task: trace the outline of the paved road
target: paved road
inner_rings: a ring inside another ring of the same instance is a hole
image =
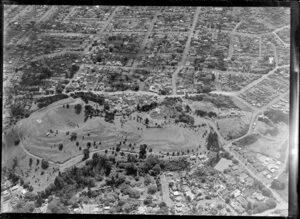
[[[285,46],[283,47],[287,47],[291,44],[286,43],[279,37],[277,33],[273,33],[276,38]]]
[[[200,7],[197,7],[195,14],[194,13],[193,23],[188,36],[187,42],[186,42],[184,51],[182,55],[182,58],[178,65],[178,67],[174,73],[173,72],[172,79],[172,87],[173,95],[177,94],[176,84],[177,78],[177,76],[180,71],[184,65],[186,61],[189,50],[191,43],[192,38],[194,34],[194,32],[198,19],[200,11]]]
[[[171,199],[170,200],[169,187],[168,182],[166,178],[164,173],[163,173],[160,178],[161,180],[162,188],[163,200],[167,205],[169,207],[173,206],[173,203]]]
[[[233,54],[234,49],[233,46],[233,41],[234,37],[231,33],[230,37],[229,52],[228,59],[231,59]],[[241,20],[234,28],[232,31],[232,33],[236,32],[237,29],[243,21]]]
[[[156,11],[154,17],[151,22],[149,27],[143,40],[140,46],[140,48],[137,54],[138,58],[139,57],[144,53],[145,46],[147,45],[148,39],[151,34],[154,27],[154,25],[157,20],[158,15],[162,12],[159,10],[160,11]],[[139,59],[135,59],[131,69],[130,74],[134,74],[133,73],[137,66],[139,62]]]

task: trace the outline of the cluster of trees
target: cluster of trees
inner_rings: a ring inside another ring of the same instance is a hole
[[[253,202],[248,202],[247,209],[248,212],[254,214],[256,214],[261,213],[274,208],[276,207],[276,201],[272,198],[270,198],[263,202],[257,202],[251,203]]]
[[[273,195],[270,189],[269,189],[260,182],[259,181],[255,181],[253,185],[255,189],[257,189],[261,191],[262,195],[269,198],[273,198]]]
[[[88,121],[86,120],[90,117],[91,118],[94,116],[96,116],[100,114],[100,110],[98,109],[94,109],[91,105],[87,104],[84,108],[85,108],[84,113],[84,121]]]
[[[146,176],[144,175],[149,174],[153,176],[156,176],[160,174],[161,170],[164,166],[164,163],[157,157],[153,155],[149,155],[145,161],[145,162],[140,165],[138,169],[138,171],[139,175]]]
[[[102,95],[95,94],[91,92],[81,92],[83,91],[79,92],[73,93],[70,95],[74,98],[81,98],[87,105],[89,100],[90,101],[100,104],[98,105],[104,105],[105,101],[105,97]]]
[[[198,179],[199,181],[200,179],[202,183],[206,183],[205,182],[210,180],[210,178],[216,176],[214,175],[218,174],[218,171],[213,168],[214,167],[208,166],[204,166],[206,167],[202,167],[198,169],[193,173],[192,177]]]
[[[156,185],[150,185],[148,188],[147,193],[152,195],[156,193],[157,192],[157,188]]]
[[[30,68],[26,70],[22,76],[21,80],[20,85],[25,86],[36,86],[41,85],[43,80],[48,78],[52,77],[53,73],[47,65],[43,65],[41,66],[36,64],[38,63],[34,62],[31,62],[30,64]]]
[[[90,153],[89,148],[85,148],[83,151],[83,156],[82,161],[87,160],[89,158],[90,154],[88,153]]]
[[[11,111],[11,116],[14,118],[19,118],[17,117],[24,118],[28,118],[30,116],[30,112],[24,108],[21,104],[12,104],[10,109]]]
[[[219,144],[218,137],[217,133],[211,130],[208,136],[207,141],[207,149],[212,151],[219,152],[221,149]]]
[[[139,155],[140,160],[141,159],[145,159],[147,155],[147,151],[146,148],[147,150],[147,145],[145,144],[141,144],[140,146]]]
[[[105,121],[108,122],[113,123],[115,115],[115,112],[105,112]]]
[[[224,159],[232,160],[233,159],[233,155],[231,155],[228,151],[224,151],[226,152],[222,153],[222,157],[226,158]]]
[[[179,171],[186,170],[189,166],[189,161],[188,163],[187,159],[183,158],[184,159],[172,160],[168,161],[164,161],[162,165],[163,169],[163,170],[168,171]]]
[[[122,184],[120,188],[122,189],[120,191],[125,195],[129,195],[130,198],[134,198],[136,199],[140,198],[140,194],[141,196],[140,192],[132,188],[129,184],[125,183],[126,184]]]
[[[68,98],[68,95],[64,94],[58,94],[54,95],[45,97],[40,97],[42,98],[37,99],[37,104],[39,108],[45,107],[57,101]]]
[[[87,160],[84,166],[78,169],[75,165],[73,168],[66,170],[66,172],[61,173],[55,178],[54,183],[50,184],[44,191],[38,193],[36,200],[39,204],[36,205],[42,204],[42,200],[50,196],[50,195],[54,195],[61,198],[62,204],[68,205],[69,201],[76,193],[76,192],[81,190],[86,187],[95,187],[95,180],[99,181],[103,180],[103,175],[109,176],[112,168],[112,164],[111,158],[104,155],[100,155],[96,153],[94,153],[91,160]]]
[[[151,102],[153,103],[143,105],[137,104],[137,111],[140,112],[147,112],[151,110],[156,108],[157,107],[157,103],[155,102]]]
[[[70,141],[76,141],[77,139],[77,133],[76,132],[72,132],[70,136]]]
[[[281,182],[277,179],[274,179],[271,184],[271,188],[278,190],[284,190],[285,188],[285,183]]]
[[[108,177],[106,179],[106,184],[113,187],[113,188],[116,187],[117,187],[124,183],[126,179],[124,175],[123,174],[115,173],[113,174],[112,174]]]
[[[175,120],[175,124],[176,123],[180,122],[185,123],[189,125],[194,125],[194,118],[191,116],[182,112],[183,113],[179,114]]]
[[[217,117],[217,114],[215,112],[211,112],[211,111],[207,113],[206,111],[199,110],[195,110],[195,114],[198,116],[202,117],[206,117],[207,116],[211,118],[216,117]]]
[[[208,165],[214,167],[220,160],[221,159],[220,152],[216,152],[213,156],[212,155],[208,161]]]

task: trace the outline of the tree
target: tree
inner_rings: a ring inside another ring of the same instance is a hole
[[[33,162],[32,158],[29,158],[29,166],[31,167],[32,166],[32,162]]]
[[[72,132],[70,138],[71,141],[76,141],[77,137],[77,133],[76,132]]]
[[[166,207],[167,206],[165,202],[161,202],[159,205],[160,208]]]
[[[47,169],[49,166],[49,162],[43,159],[42,158],[41,165],[42,169]]]
[[[112,163],[111,162],[107,162],[105,166],[105,174],[107,177],[110,173],[112,168]]]
[[[135,164],[133,163],[129,163],[131,164],[127,164],[125,168],[127,176],[128,175],[136,175],[137,173],[137,168]]]
[[[147,118],[146,117],[145,122],[146,126],[150,125],[149,124],[149,119]]]
[[[129,213],[131,211],[131,207],[129,203],[125,203],[123,207],[124,211],[127,213]]]
[[[63,144],[61,142],[59,145],[59,150],[61,151],[63,148]]]
[[[78,104],[75,105],[74,110],[75,108],[75,113],[78,114],[80,114],[82,110],[82,105],[78,103]]]
[[[152,183],[151,177],[149,175],[146,175],[145,179],[144,177],[144,183],[147,187],[150,183]]]
[[[227,196],[225,199],[225,203],[229,204],[230,202],[230,200]]]
[[[216,78],[214,74],[212,74],[211,77],[212,81],[215,81],[215,77]]]
[[[89,148],[88,150],[87,148],[83,150],[83,155],[84,155],[82,159],[82,161],[87,160],[89,157]]]
[[[146,157],[147,150],[146,152],[147,145],[146,144],[142,144],[141,146],[140,144],[139,158],[141,159],[145,159]]]
[[[18,139],[14,141],[15,146],[19,145],[20,141],[19,139]]]
[[[156,176],[160,174],[161,170],[160,166],[161,165],[157,164],[152,168],[152,175]]]
[[[154,185],[150,185],[148,188],[148,194],[152,194],[156,193],[157,189],[158,188]]]
[[[99,154],[98,153],[94,153],[92,156],[92,162],[93,166],[95,166],[99,163],[100,157],[99,159]]]
[[[185,109],[188,114],[191,110],[190,106],[188,105],[187,106],[186,104]]]
[[[144,198],[144,205],[147,205],[148,206],[152,204],[152,197],[151,196],[147,196],[145,200]]]

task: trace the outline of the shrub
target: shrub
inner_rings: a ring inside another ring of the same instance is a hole
[[[148,188],[148,194],[152,194],[156,193],[157,189],[158,188],[154,185],[150,185]]]

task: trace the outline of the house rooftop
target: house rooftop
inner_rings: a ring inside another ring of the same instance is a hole
[[[229,167],[232,163],[232,161],[224,158],[221,158],[221,159],[217,164],[215,167],[216,170],[223,172],[223,170]]]

